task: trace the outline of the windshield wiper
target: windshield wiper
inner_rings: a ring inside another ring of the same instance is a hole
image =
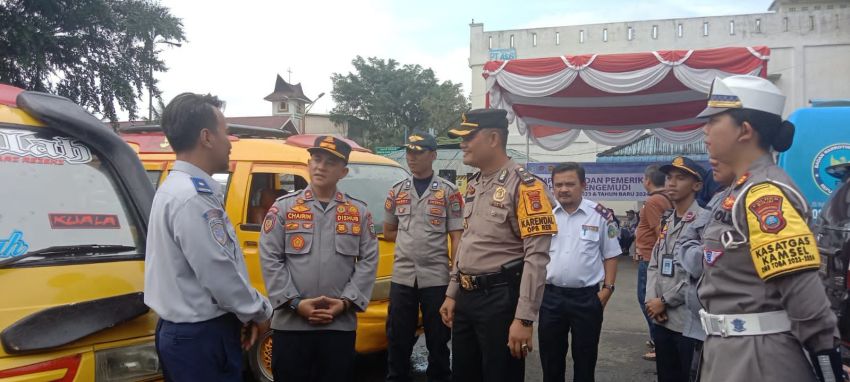
[[[0,269],[26,258],[34,256],[47,255],[82,254],[108,254],[124,252],[137,249],[133,246],[117,245],[82,244],[82,245],[53,246],[38,250],[28,252],[22,255],[0,260]]]

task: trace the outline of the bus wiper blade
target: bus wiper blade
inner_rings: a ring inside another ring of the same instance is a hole
[[[69,254],[106,254],[126,252],[137,249],[133,246],[118,245],[84,244],[82,245],[53,246],[34,251],[31,251],[19,256],[2,259],[0,259],[0,268],[10,265],[28,257],[44,255]]]

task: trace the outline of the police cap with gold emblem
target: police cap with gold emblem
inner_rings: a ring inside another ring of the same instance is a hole
[[[332,136],[318,136],[314,142],[314,146],[306,149],[312,154],[318,151],[321,151],[329,153],[339,158],[348,163],[349,156],[352,149],[350,145],[342,140]]]
[[[405,146],[407,150],[415,151],[419,152],[424,151],[437,151],[437,143],[436,139],[433,135],[423,132],[417,132],[412,134],[408,138],[408,142]]]
[[[678,169],[697,178],[698,181],[703,181],[704,179],[703,175],[705,171],[702,167],[693,160],[687,157],[679,156],[674,159],[671,164],[667,164],[660,167],[659,170],[665,174],[667,174],[674,169]]]
[[[500,109],[476,109],[468,111],[462,115],[462,121],[459,127],[448,130],[448,136],[452,138],[463,137],[485,128],[508,129],[507,111]]]

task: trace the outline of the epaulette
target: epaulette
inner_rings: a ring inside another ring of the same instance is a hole
[[[440,180],[448,189],[453,191],[458,189],[457,185],[446,179],[441,177],[439,177]]]
[[[287,198],[293,197],[301,194],[302,192],[303,194],[304,189],[302,189],[292,192],[291,192],[281,196],[276,199],[276,202],[279,201],[283,200]]]
[[[605,219],[609,222],[613,220],[613,216],[611,212],[605,207],[600,203],[597,203],[597,204],[594,209],[598,213]]]
[[[527,185],[533,185],[536,179],[537,179],[534,175],[530,173],[523,167],[517,167],[516,170],[522,182],[526,184]]]
[[[213,194],[213,190],[204,179],[197,177],[192,177],[190,178],[197,193],[204,194]]]
[[[480,177],[481,173],[480,171],[476,172],[472,175],[472,176],[467,179],[467,183],[468,183],[477,179]]]
[[[368,206],[368,204],[364,201],[354,197],[347,193],[345,193],[346,198],[352,200],[362,203],[364,206]]]
[[[401,186],[407,178],[403,178],[405,179],[402,179],[392,185],[391,188],[394,188],[398,186]]]

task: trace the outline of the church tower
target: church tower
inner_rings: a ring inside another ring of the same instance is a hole
[[[305,106],[313,102],[304,95],[301,84],[292,85],[288,83],[278,74],[277,77],[275,87],[273,92],[263,99],[272,103],[272,116],[288,116],[295,127],[298,127],[299,131],[303,129],[303,120],[305,117]]]

